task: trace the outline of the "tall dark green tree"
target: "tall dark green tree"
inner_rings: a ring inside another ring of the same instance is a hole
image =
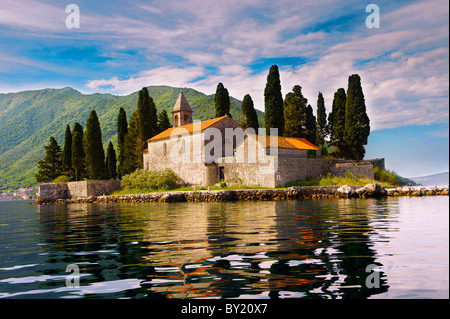
[[[224,87],[222,83],[218,83],[216,90],[215,97],[214,95],[215,114],[215,118],[227,115],[231,117],[230,110],[230,101],[229,94],[228,90]]]
[[[45,150],[45,155],[44,159],[38,162],[38,172],[35,176],[37,183],[45,182],[45,183],[53,181],[56,178],[61,175],[62,171],[62,151],[55,138],[51,135],[50,140],[48,145],[44,146]]]
[[[284,131],[284,136],[289,137],[303,137],[306,131],[306,117],[307,99],[303,95],[301,86],[297,85],[293,87],[292,91],[287,94],[284,101],[284,116],[285,120]]]
[[[158,130],[157,134],[166,130],[171,127],[170,121],[167,114],[166,110],[162,110],[158,115]]]
[[[72,147],[71,151],[72,157],[71,157],[73,173],[73,178],[76,182],[82,180],[85,176],[85,155],[83,141],[83,134],[84,136],[82,125],[75,121],[72,133],[72,143],[71,147]]]
[[[137,111],[132,114],[129,123],[128,132],[125,136],[124,149],[124,160],[122,166],[122,176],[133,172],[137,169],[142,167],[142,162],[143,158],[141,145],[142,145],[140,134],[140,119]]]
[[[346,94],[344,88],[339,88],[334,94],[332,106],[332,110],[329,115],[328,119],[328,123],[330,138],[330,144],[336,148],[333,155],[340,157],[344,157],[347,152],[347,148],[345,140],[345,116]]]
[[[128,127],[127,118],[125,110],[121,107],[119,111],[117,122],[117,126],[118,146],[119,153],[118,158],[119,163],[118,170],[118,177],[120,178],[123,176],[122,171],[122,166],[124,161],[125,141],[125,137],[128,131]]]
[[[246,94],[243,99],[241,106],[241,110],[244,116],[244,120],[245,128],[253,128],[257,134],[259,126],[257,114],[255,109],[253,101],[250,95]]]
[[[105,175],[105,156],[102,141],[102,135],[99,121],[95,110],[92,110],[87,120],[86,131],[83,137],[84,141],[84,146],[86,165],[86,169],[88,178],[92,180],[96,180],[103,179]]]
[[[72,135],[71,130],[69,125],[66,126],[65,136],[65,140],[63,148],[62,161],[62,167],[63,173],[70,176],[72,171]]]
[[[327,116],[326,111],[325,104],[323,96],[321,92],[320,91],[318,95],[317,106],[317,119],[316,138],[315,140],[316,146],[323,146],[325,142],[325,139],[328,134]]]
[[[360,76],[358,74],[349,75],[347,93],[345,119],[345,140],[349,148],[347,157],[356,160],[362,160],[365,154],[365,150],[364,146],[367,144],[370,131],[370,121],[366,111],[365,98],[362,89]]]
[[[143,87],[139,92],[137,111],[140,118],[140,138],[142,142],[142,149],[146,149],[146,140],[156,135],[158,130],[157,125],[157,113],[155,104],[153,100],[149,95],[147,88]]]
[[[270,136],[270,128],[278,128],[278,136],[283,136],[284,132],[284,125],[285,117],[284,119],[283,100],[281,90],[281,85],[278,67],[277,65],[272,65],[270,69],[267,77],[267,81],[264,93],[265,111],[265,122],[266,134]]]
[[[113,146],[112,142],[109,142],[107,150],[106,163],[105,163],[107,175],[106,178],[109,179],[115,179],[117,178],[117,174],[116,163],[117,162],[116,153]]]
[[[313,144],[315,143],[316,135],[316,129],[317,125],[316,118],[313,113],[313,109],[311,105],[308,104],[307,108],[306,109],[306,129],[304,133],[303,132],[303,137]]]

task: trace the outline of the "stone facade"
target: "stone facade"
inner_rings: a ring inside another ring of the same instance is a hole
[[[355,176],[369,179],[373,179],[373,165],[370,160],[362,162],[358,162],[347,160],[341,160],[330,158],[320,158],[318,153],[315,158],[307,158],[307,150],[297,149],[286,149],[280,148],[275,152],[266,147],[260,143],[255,142],[255,138],[247,138],[236,149],[233,158],[221,158],[218,163],[219,169],[223,171],[223,180],[231,184],[240,184],[252,186],[270,187],[272,188],[282,186],[289,182],[325,176],[329,173],[339,176],[345,176],[345,172],[350,172]],[[382,162],[377,158],[378,163]]]
[[[231,153],[243,137],[238,134],[232,135],[231,133],[236,128],[243,130],[241,126],[229,117],[225,117],[215,122],[202,131],[202,123],[193,123],[191,127],[186,128],[180,127],[171,130],[170,135],[163,138],[148,141],[148,148],[143,157],[144,169],[149,170],[163,170],[170,167],[181,179],[185,184],[192,185],[211,185],[218,181],[217,176],[218,172],[216,162],[218,158],[224,156],[228,148]],[[210,144],[217,138],[220,138],[220,143],[213,143],[219,145],[220,149],[213,149]],[[204,153],[209,150],[208,154]]]
[[[88,180],[90,181],[85,181],[62,183],[46,183],[39,186],[38,196],[37,201],[44,202],[52,202],[59,199],[87,198],[92,196],[96,196],[108,194],[120,189],[121,182],[118,180]]]

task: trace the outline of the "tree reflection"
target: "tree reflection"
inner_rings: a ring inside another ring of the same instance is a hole
[[[53,264],[52,269],[42,270],[50,272],[57,268],[63,269],[70,263],[79,263],[81,272],[90,275],[83,278],[80,285],[90,285],[101,282],[107,283],[128,279],[138,279],[141,288],[124,288],[118,291],[84,295],[84,297],[107,298],[125,297],[140,298],[247,297],[258,298],[365,298],[387,291],[387,280],[382,272],[380,288],[368,288],[365,282],[368,275],[365,268],[371,264],[377,264],[377,254],[374,249],[373,236],[377,231],[372,225],[374,220],[390,213],[381,209],[383,203],[376,200],[306,200],[302,201],[273,201],[206,203],[161,203],[108,205],[104,204],[50,205],[39,206],[40,236],[45,245],[47,263]]]

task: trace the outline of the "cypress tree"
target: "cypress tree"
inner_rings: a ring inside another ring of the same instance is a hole
[[[158,134],[158,130],[157,111],[156,106],[152,97],[150,96],[149,95],[150,115],[150,124],[151,132],[150,136],[144,136],[144,140],[142,141],[146,142],[149,139],[157,134]],[[147,145],[145,145],[144,149],[147,148]]]
[[[171,127],[170,121],[167,114],[166,110],[163,110],[159,113],[158,118],[158,131],[155,133],[159,134],[159,133],[164,131]]]
[[[370,133],[370,122],[366,112],[365,100],[361,85],[361,80],[358,74],[349,75],[348,83],[347,96],[345,110],[345,140],[348,146],[348,158],[359,160],[364,159],[365,151],[364,145],[366,145],[368,141],[368,137]]]
[[[72,167],[72,135],[71,130],[69,125],[67,125],[66,128],[65,135],[65,139],[62,156],[62,169],[65,175],[71,175]]]
[[[230,110],[230,102],[228,90],[224,87],[222,83],[217,84],[216,92],[214,97],[215,111],[215,118],[227,115],[231,117]]]
[[[75,121],[74,125],[72,137],[72,147],[71,151],[72,157],[71,155],[72,166],[74,177],[75,182],[81,180],[85,177],[85,155],[83,143],[83,130],[82,125]]]
[[[281,91],[281,86],[279,73],[277,65],[272,65],[270,69],[267,77],[267,81],[264,93],[265,109],[265,122],[266,134],[269,135],[270,133],[270,128],[278,128],[278,136],[283,136],[284,126],[284,118],[283,101]]]
[[[250,95],[246,94],[243,99],[241,106],[241,110],[244,116],[244,123],[245,128],[253,128],[257,134],[259,126],[257,114],[255,109],[253,101]]]
[[[133,172],[137,169],[142,167],[143,156],[142,151],[142,144],[140,136],[140,126],[139,115],[137,111],[132,114],[129,123],[128,132],[125,136],[124,149],[124,159],[122,167],[122,177]]]
[[[146,141],[157,133],[158,130],[157,125],[157,115],[156,108],[155,104],[153,100],[149,95],[147,88],[143,87],[139,92],[139,96],[138,100],[137,111],[140,118],[140,138],[143,144],[142,149],[146,149]]]
[[[326,110],[323,96],[321,92],[320,91],[318,95],[317,106],[317,121],[316,138],[315,142],[317,146],[323,146],[325,142],[325,137],[327,136],[328,132],[328,127],[327,123]]]
[[[51,135],[50,140],[48,145],[44,146],[46,153],[44,159],[38,162],[38,172],[35,176],[37,183],[46,182],[50,182],[62,174],[62,151],[55,138]]]
[[[118,173],[118,177],[121,178],[123,176],[122,171],[122,167],[124,159],[124,149],[125,135],[127,134],[128,130],[128,125],[125,110],[121,107],[119,111],[117,122],[117,126],[118,144],[119,154],[118,158],[119,162]]]
[[[107,172],[107,176],[105,176],[109,179],[115,179],[117,178],[116,161],[117,163],[116,155],[112,142],[109,142],[107,150],[106,163]]]
[[[285,120],[284,131],[284,136],[289,137],[303,137],[306,130],[306,117],[307,99],[303,95],[301,86],[297,85],[293,87],[292,91],[287,94],[284,101],[284,116]]]
[[[105,174],[105,156],[103,148],[102,140],[102,136],[100,126],[97,115],[95,110],[92,110],[87,120],[86,131],[83,137],[84,141],[84,145],[86,165],[87,172],[88,178],[92,180],[103,179]]]
[[[343,157],[345,155],[347,147],[345,141],[345,116],[346,94],[344,88],[339,88],[334,94],[331,113],[329,115],[328,119],[330,138],[330,144],[336,147],[335,155],[339,157]]]
[[[310,142],[314,144],[315,143],[316,135],[316,129],[317,125],[316,121],[316,117],[314,116],[312,107],[308,104],[307,108],[306,109],[306,130],[303,137],[307,139]]]

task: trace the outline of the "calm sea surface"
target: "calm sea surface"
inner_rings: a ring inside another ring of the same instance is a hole
[[[39,206],[29,205],[24,201],[0,201],[0,298],[449,298],[449,196],[437,197],[407,197],[376,199],[359,199],[206,203],[92,204],[54,205]],[[74,266],[79,268],[79,286],[69,287],[76,282],[76,272],[69,272]]]

